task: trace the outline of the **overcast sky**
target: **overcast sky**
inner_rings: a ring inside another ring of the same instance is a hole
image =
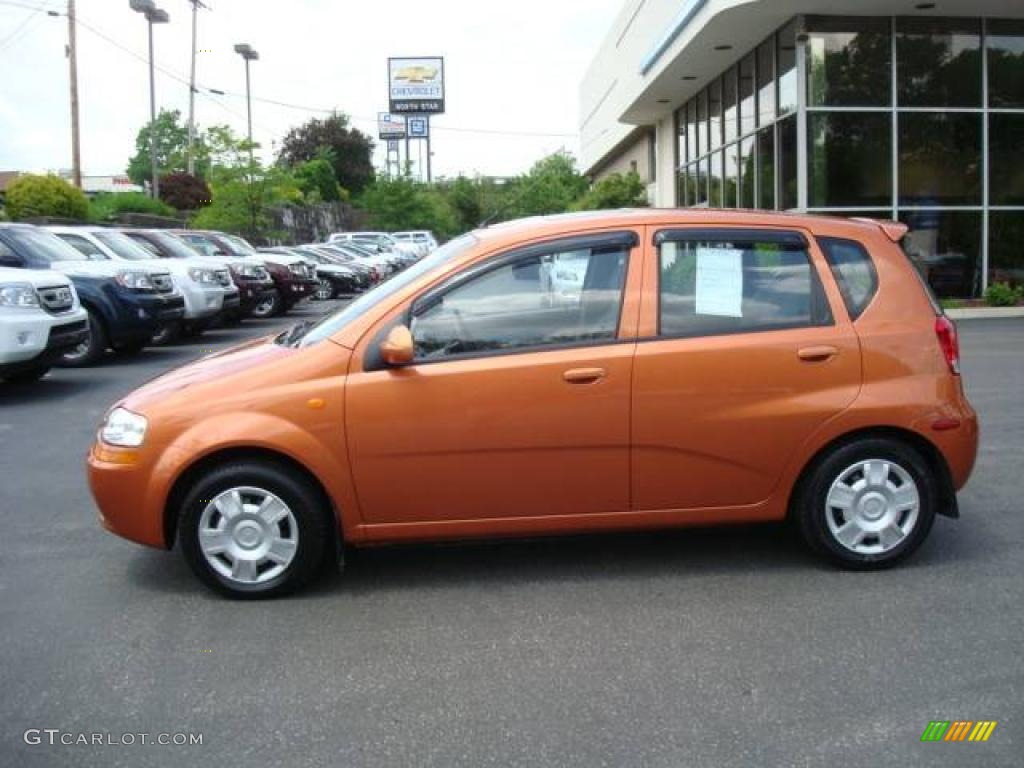
[[[205,0],[212,10],[200,12],[197,81],[201,89],[215,88],[229,94],[196,96],[198,124],[226,123],[245,134],[244,64],[232,47],[237,42],[250,42],[262,57],[252,65],[254,97],[351,114],[355,126],[375,136],[376,113],[387,109],[386,59],[390,56],[444,55],[446,67],[447,113],[433,119],[434,174],[509,175],[524,171],[537,158],[563,147],[578,155],[578,88],[582,76],[624,0],[516,0],[509,2],[451,0]],[[45,9],[64,10],[62,0],[0,0],[0,170],[44,170],[70,167],[68,75],[65,51],[67,19],[47,16]],[[137,133],[149,114],[145,19],[130,10],[128,0],[77,0],[83,172],[87,174],[123,173]],[[172,23],[155,27],[157,76],[157,106],[187,111],[191,6],[187,0],[159,0],[158,5],[169,12]],[[254,101],[254,134],[267,157],[288,128],[320,113]],[[466,128],[508,133],[473,133]]]

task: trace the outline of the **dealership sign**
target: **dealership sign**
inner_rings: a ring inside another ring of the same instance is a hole
[[[388,58],[389,80],[389,109],[392,114],[436,114],[445,112],[444,89],[444,62],[442,57],[416,57],[412,58]]]
[[[400,139],[406,137],[406,117],[399,115],[393,115],[389,113],[378,113],[378,135],[381,140]]]
[[[411,138],[429,138],[429,118],[420,116],[410,116],[408,119],[408,136]]]

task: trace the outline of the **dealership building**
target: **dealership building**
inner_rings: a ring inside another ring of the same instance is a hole
[[[1009,280],[1024,284],[1024,0],[627,0],[581,85],[581,159],[584,171],[593,178],[634,169],[647,184],[651,203],[658,206],[761,208],[898,219],[911,227],[904,244],[939,295],[952,298],[978,297],[991,282]]]

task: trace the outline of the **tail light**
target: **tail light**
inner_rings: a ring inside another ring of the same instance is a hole
[[[936,317],[934,329],[940,346],[950,369],[953,374],[960,374],[959,344],[956,326],[945,314]]]

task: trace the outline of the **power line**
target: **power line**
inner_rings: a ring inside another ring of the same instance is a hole
[[[24,2],[18,2],[14,0],[0,0],[0,6],[5,6],[24,9],[39,12],[60,11],[61,7],[45,2],[30,3]]]

